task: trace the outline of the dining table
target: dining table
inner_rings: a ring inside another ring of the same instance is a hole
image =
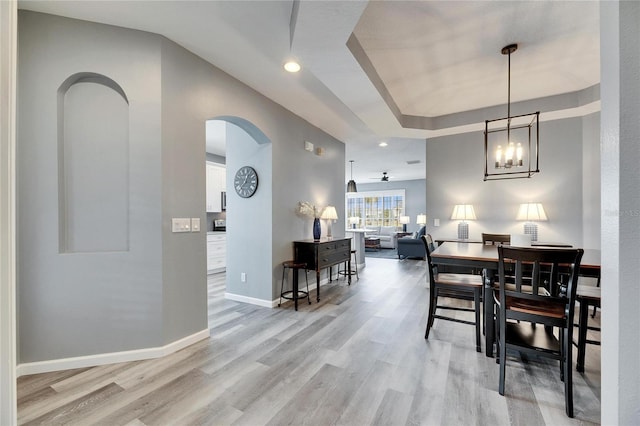
[[[482,268],[484,277],[484,289],[483,293],[485,324],[485,353],[487,357],[494,357],[495,334],[494,323],[494,301],[492,292],[494,287],[494,277],[498,269],[499,260],[497,246],[465,242],[444,242],[431,253],[432,263],[436,265],[466,267],[477,270]],[[580,276],[599,277],[600,271],[600,249],[585,249],[580,266]]]

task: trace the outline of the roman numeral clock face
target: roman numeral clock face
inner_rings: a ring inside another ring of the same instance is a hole
[[[253,196],[257,189],[258,185],[258,176],[256,170],[249,166],[245,166],[240,168],[237,172],[235,176],[234,183],[234,187],[237,193],[240,197],[247,198]]]

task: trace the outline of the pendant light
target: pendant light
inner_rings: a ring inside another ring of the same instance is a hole
[[[350,160],[351,166],[351,180],[348,182],[347,187],[347,193],[353,192],[357,192],[356,183],[353,179],[353,164],[354,160]]]
[[[538,162],[539,156],[539,111],[534,113],[512,116],[510,102],[511,54],[518,49],[518,44],[511,44],[502,48],[501,53],[508,56],[508,90],[507,117],[485,121],[484,143],[485,159],[484,181],[490,180],[524,178],[530,178],[535,173],[539,172]],[[494,149],[490,151],[490,145]]]

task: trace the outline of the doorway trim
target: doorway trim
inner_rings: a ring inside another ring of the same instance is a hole
[[[16,166],[16,98],[17,46],[17,0],[0,1],[0,75],[0,352],[2,359],[0,366],[0,424],[7,425],[17,424],[16,357],[16,184],[15,170]]]

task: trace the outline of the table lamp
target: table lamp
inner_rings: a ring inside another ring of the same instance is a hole
[[[453,211],[451,218],[453,220],[460,220],[458,227],[458,239],[464,240],[469,239],[469,228],[466,220],[477,220],[473,206],[469,204],[464,205],[455,205]]]
[[[400,216],[399,219],[399,223],[403,225],[403,232],[407,232],[407,224],[411,223],[410,222],[410,217],[408,216]]]
[[[349,224],[353,226],[351,227],[355,230],[360,221],[360,217],[356,216],[351,216],[353,217],[349,217],[348,220]]]
[[[337,211],[336,210],[334,206],[327,206],[323,211],[320,218],[323,219],[327,220],[328,224],[327,233],[327,237],[328,239],[332,239],[332,222],[338,219]]]
[[[541,203],[522,203],[520,206],[516,219],[526,221],[524,225],[524,233],[531,236],[531,241],[537,241],[538,231],[536,221],[547,221],[548,219]]]
[[[427,218],[426,214],[418,214],[417,216],[416,223],[421,226],[422,226],[426,225],[427,221]]]

